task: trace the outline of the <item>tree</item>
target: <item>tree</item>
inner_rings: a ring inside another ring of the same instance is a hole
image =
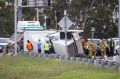
[[[91,27],[95,27],[96,29],[95,33],[96,32],[100,33],[105,32],[105,35],[108,37],[112,37],[117,36],[117,24],[114,22],[113,17],[113,11],[118,11],[118,0],[71,0],[73,2],[70,2],[70,0],[56,0],[52,0],[52,2],[51,6],[45,7],[44,6],[44,10],[43,14],[40,15],[40,21],[43,26],[44,20],[44,16],[47,15],[50,19],[50,21],[51,23],[49,28],[56,28],[55,25],[55,11],[58,13],[56,14],[60,16],[58,17],[57,18],[58,23],[59,21],[63,16],[65,14],[63,13],[66,8],[68,17],[73,21],[76,22],[77,26],[79,24],[82,30],[83,29],[88,38],[91,34]],[[0,30],[2,31],[1,36],[3,33],[8,35],[9,34],[11,35],[14,31],[13,27],[14,25],[13,21],[14,19],[13,15],[14,13],[14,9],[13,5],[5,5],[5,1],[9,2],[13,4],[13,1],[15,0],[0,0]],[[32,20],[36,17],[36,13],[35,9],[31,8],[23,8],[23,18],[26,20]],[[27,0],[23,0],[23,4],[25,5]]]
[[[4,0],[0,0],[0,6],[1,8],[5,7],[5,1]]]
[[[106,32],[104,33],[108,36],[106,37],[112,37],[117,36],[117,31],[116,33],[117,26],[113,21],[113,11],[114,11],[116,7],[114,6],[118,5],[118,0],[72,0],[71,4],[66,0],[62,1],[64,0],[55,0],[53,4],[53,7],[51,11],[58,10],[61,12],[63,18],[63,10],[66,9],[67,9],[68,14],[69,18],[74,19],[76,20],[77,24],[80,24],[81,29],[84,29],[87,35],[87,37],[90,37],[91,33],[90,32],[91,27],[95,27],[96,28],[96,32],[102,33],[100,32]],[[103,27],[106,26],[106,28]],[[75,18],[76,17],[78,18]],[[113,32],[115,33],[112,33]]]
[[[6,36],[4,37],[8,36],[7,37],[11,35],[13,32],[13,23],[14,25],[13,21],[14,22],[13,18],[14,20],[13,16],[14,12],[13,14],[13,6],[8,6],[10,5],[6,6],[5,3],[6,2],[1,0],[0,3],[1,5],[2,3],[0,11],[0,29],[1,33],[0,34],[2,36]]]

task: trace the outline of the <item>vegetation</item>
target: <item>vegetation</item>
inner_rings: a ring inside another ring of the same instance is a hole
[[[70,0],[65,0],[67,1],[65,2],[62,0],[53,0],[55,1],[53,6],[55,6],[52,8],[61,12],[63,12],[64,9],[67,9],[68,15],[73,21],[77,23],[77,25],[80,25],[80,28],[85,30],[85,35],[86,33],[87,37],[90,37],[91,33],[91,27],[95,27],[95,32],[100,33],[104,33],[105,31],[105,37],[114,37],[118,35],[117,30],[118,26],[116,22],[114,22],[113,17],[113,12],[118,10],[117,4],[118,6],[118,0],[113,0],[115,1],[111,0],[71,0],[72,1],[70,4]],[[62,4],[59,4],[60,3]],[[63,15],[62,16],[63,18]]]
[[[7,36],[7,37],[11,35],[13,33],[14,29],[13,30],[14,26],[14,18],[13,15],[14,17],[13,13],[14,15],[13,6],[10,5],[6,6],[5,4],[5,0],[0,0],[0,36]]]
[[[120,79],[120,75],[119,75],[120,73],[116,71],[108,69],[101,68],[93,66],[94,65],[84,64],[80,62],[68,62],[64,61],[56,60],[45,59],[37,57],[34,58],[30,57],[25,57],[21,56],[23,57],[0,57],[0,79]]]
[[[95,32],[100,33],[104,33],[106,37],[116,37],[118,34],[117,30],[118,26],[118,23],[117,18],[114,22],[113,13],[114,11],[118,11],[118,0],[71,0],[71,3],[70,0],[52,0],[52,3],[50,7],[46,7],[42,13],[41,12],[39,17],[42,26],[44,23],[44,15],[47,15],[50,19],[48,25],[49,28],[54,28],[59,29],[55,27],[55,10],[57,13],[57,20],[59,21],[63,16],[63,12],[66,8],[68,15],[68,17],[74,22],[78,25],[80,26],[80,28],[85,30],[86,37],[90,37],[91,33],[91,27],[95,27]],[[13,1],[15,0],[0,0],[0,31],[1,31],[0,35],[10,36],[14,31],[14,18],[13,13],[14,15],[13,5]],[[34,20],[35,16],[36,18],[36,13],[35,9],[31,8],[23,8],[23,16],[24,20]],[[5,5],[5,1],[9,2],[7,3],[12,3],[12,5]],[[23,5],[24,5],[28,4],[25,2],[28,0],[23,0]]]

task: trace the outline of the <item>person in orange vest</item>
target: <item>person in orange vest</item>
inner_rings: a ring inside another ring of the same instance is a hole
[[[27,41],[27,49],[29,53],[29,56],[33,55],[32,54],[33,47],[32,43],[28,40]]]

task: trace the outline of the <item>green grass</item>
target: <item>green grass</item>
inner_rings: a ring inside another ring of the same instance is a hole
[[[0,79],[120,79],[120,72],[115,71],[110,69],[101,68],[93,66],[94,65],[85,64],[78,62],[68,62],[57,60],[53,60],[40,58],[38,57],[34,58],[26,57],[8,57],[4,56],[6,57],[0,57]]]

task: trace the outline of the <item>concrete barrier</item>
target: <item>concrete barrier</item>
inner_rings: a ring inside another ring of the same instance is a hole
[[[84,62],[87,62],[89,60],[86,58],[82,58],[83,63]]]
[[[78,62],[82,60],[82,58],[80,57],[76,57],[76,61]]]
[[[63,60],[64,58],[64,56],[59,55],[58,59]]]
[[[99,60],[94,59],[96,60],[94,60],[94,65],[98,65],[99,64]]]
[[[111,62],[108,61],[107,64],[108,62],[107,66],[110,67],[111,67]]]
[[[49,54],[48,58],[49,57],[50,58],[54,58],[54,55],[53,54]]]
[[[70,59],[70,57],[68,56],[64,56],[64,60],[67,61],[71,60]]]
[[[94,63],[94,59],[88,59],[87,62],[90,63]]]
[[[34,53],[33,56],[35,57],[39,55],[38,53]]]
[[[119,68],[119,62],[112,62],[112,68],[117,69]]]
[[[75,57],[70,57],[70,61],[75,61]]]
[[[55,54],[53,54],[53,58],[57,59],[58,57],[59,59],[59,55]]]

